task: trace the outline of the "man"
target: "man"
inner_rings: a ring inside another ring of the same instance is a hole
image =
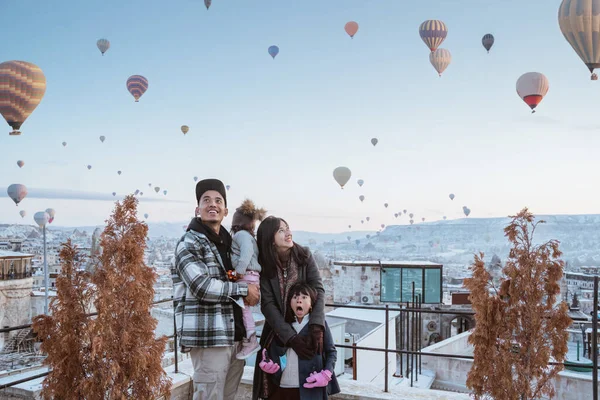
[[[193,400],[234,399],[242,375],[245,361],[236,359],[239,343],[245,336],[241,308],[234,302],[242,296],[248,305],[257,305],[259,298],[259,289],[257,285],[234,282],[228,279],[228,271],[233,270],[230,257],[231,243],[231,235],[220,225],[228,213],[225,187],[222,182],[216,179],[205,179],[197,183],[196,188],[197,207],[196,216],[190,223],[186,232],[176,246],[174,262],[172,273],[177,334],[183,351],[190,351],[194,372],[194,391]]]

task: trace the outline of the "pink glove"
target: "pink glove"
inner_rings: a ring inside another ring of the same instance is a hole
[[[261,370],[268,374],[273,374],[279,370],[280,366],[276,363],[275,363],[271,360],[267,360],[266,349],[263,349],[262,354],[262,361],[258,364],[261,369]]]
[[[307,377],[306,382],[308,383],[304,383],[303,387],[305,388],[326,387],[331,380],[332,374],[329,370],[323,370],[320,372],[315,372],[311,373],[309,377]]]

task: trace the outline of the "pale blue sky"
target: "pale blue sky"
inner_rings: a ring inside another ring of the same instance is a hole
[[[26,60],[41,66],[47,78],[47,94],[30,118],[23,124],[21,137],[9,137],[9,125],[0,124],[0,187],[19,182],[31,187],[125,194],[138,188],[150,196],[149,182],[169,191],[166,197],[177,202],[141,202],[140,213],[149,212],[151,221],[182,221],[191,216],[195,203],[193,176],[220,178],[232,187],[228,195],[231,213],[246,195],[274,213],[287,218],[294,229],[333,231],[408,222],[392,214],[405,208],[429,220],[461,217],[463,204],[472,209],[471,217],[506,216],[527,205],[536,213],[598,213],[598,101],[600,82],[591,82],[586,68],[561,34],[557,20],[558,0],[437,0],[425,1],[383,0],[279,1],[214,0],[208,12],[201,0],[162,1],[126,0],[38,2],[9,0],[0,3],[0,60]],[[56,225],[85,225],[101,223],[111,211],[112,201],[25,199],[17,209],[8,197],[0,197],[0,223],[31,222],[35,211],[49,207],[57,209]],[[442,47],[450,50],[454,60],[440,79],[428,59],[429,52],[417,33],[419,24],[426,19],[442,19],[450,30]],[[531,71],[543,72],[550,81],[550,91],[533,116],[515,92],[515,82],[521,74]],[[126,90],[124,81],[135,73],[149,79],[149,89],[137,104]],[[348,165],[354,176],[342,192],[331,177],[334,167]],[[481,36],[491,32],[497,40],[488,56],[481,44]],[[361,27],[352,41],[344,31],[344,23],[355,19]],[[111,49],[102,57],[95,44],[98,38],[110,39]],[[275,43],[281,50],[275,61],[268,55],[267,48]],[[179,131],[182,124],[191,126],[186,137]],[[17,210],[26,209],[30,215],[22,221]],[[377,147],[370,146],[372,136],[380,138]],[[19,158],[27,164],[20,170],[15,163]],[[355,183],[360,177],[366,181],[361,189]],[[369,214],[370,226],[359,224]],[[452,203],[447,197],[451,191],[457,195]]]

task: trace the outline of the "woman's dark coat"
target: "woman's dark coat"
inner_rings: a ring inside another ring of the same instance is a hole
[[[271,278],[261,274],[260,284],[261,288],[261,311],[265,318],[265,324],[261,335],[260,342],[261,347],[264,347],[265,342],[272,332],[276,333],[273,340],[279,346],[283,348],[296,333],[292,325],[284,320],[284,303],[281,298],[279,282],[277,275]],[[325,327],[325,315],[324,311],[325,299],[325,294],[323,285],[317,265],[313,255],[306,247],[305,249],[309,254],[308,259],[298,267],[298,281],[304,281],[313,287],[317,292],[318,296],[317,300],[313,306],[310,316],[309,325],[316,324]],[[261,360],[261,352],[257,354],[254,374],[253,397],[254,400],[258,399],[258,396],[262,372],[258,365]]]

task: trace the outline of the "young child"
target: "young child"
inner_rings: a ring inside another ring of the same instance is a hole
[[[323,345],[323,354],[315,354],[314,358],[309,360],[299,359],[297,355],[292,348],[282,348],[272,341],[268,350],[271,361],[267,355],[267,349],[263,349],[262,356],[262,361],[259,365],[264,372],[271,375],[272,381],[276,388],[275,393],[268,399],[284,399],[289,400],[298,399],[327,399],[329,394],[335,394],[341,392],[334,371],[335,364],[337,357],[337,353],[330,329],[326,322]],[[291,315],[293,320],[292,325],[299,335],[306,336],[310,335],[308,324],[312,307],[318,296],[316,290],[304,282],[297,282],[289,290],[286,315]]]
[[[251,200],[247,199],[236,210],[233,216],[231,231],[232,235],[232,253],[231,258],[235,273],[240,281],[258,285],[260,278],[261,267],[258,261],[258,248],[255,237],[255,221],[264,219],[266,212],[264,209],[257,209]],[[253,318],[251,309],[240,300],[238,303],[243,309],[243,321],[246,331],[246,337],[242,342],[236,358],[241,360],[245,359],[259,351],[260,346],[257,340],[256,333],[255,322]]]

